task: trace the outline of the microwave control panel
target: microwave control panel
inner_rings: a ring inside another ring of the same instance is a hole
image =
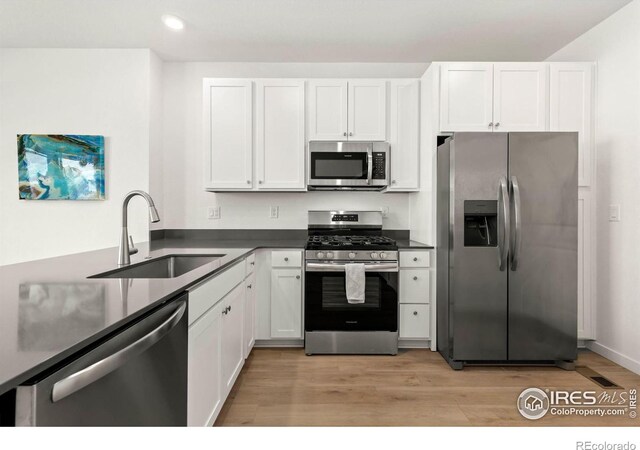
[[[372,157],[373,155],[372,179],[382,180],[386,179],[386,154],[383,152],[373,152]]]

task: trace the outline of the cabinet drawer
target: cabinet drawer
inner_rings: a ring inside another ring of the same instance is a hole
[[[251,253],[245,260],[246,265],[245,272],[245,276],[248,276],[255,271],[255,253]]]
[[[301,267],[302,263],[302,251],[272,251],[272,267]]]
[[[400,267],[430,267],[430,251],[400,251]]]
[[[427,269],[400,269],[399,280],[399,303],[420,303],[424,304],[429,303],[430,289],[430,271]]]
[[[245,278],[245,264],[239,262],[221,273],[199,284],[193,288],[189,289],[189,325],[197,319],[222,298]]]
[[[401,304],[400,307],[399,330],[399,337],[402,338],[416,339],[423,338],[421,339],[429,338],[429,327],[430,323],[429,316],[429,305],[421,304]]]

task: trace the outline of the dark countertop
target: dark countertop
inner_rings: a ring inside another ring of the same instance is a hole
[[[225,256],[176,278],[164,279],[130,279],[127,287],[121,279],[90,279],[86,277],[117,268],[118,248],[112,248],[4,266],[0,267],[0,375],[0,395],[93,343],[164,302],[175,297],[188,288],[237,261],[257,248],[303,248],[306,241],[293,239],[272,241],[244,240],[240,241],[222,240],[161,240],[139,245],[139,253],[130,257],[132,265],[151,258],[174,254],[220,254]]]

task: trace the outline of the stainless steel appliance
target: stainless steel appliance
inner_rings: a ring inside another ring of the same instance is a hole
[[[16,394],[16,426],[185,426],[187,422],[187,303],[185,295],[148,314],[123,330],[99,343],[73,360],[18,387]]]
[[[389,183],[389,144],[385,142],[345,142],[311,141],[309,147],[308,190],[383,190]]]
[[[577,356],[578,133],[540,132],[508,133],[456,133],[450,137],[441,137],[437,152],[437,320],[438,350],[454,369],[460,369],[465,363],[554,363],[569,369]]]
[[[378,211],[309,211],[308,238],[305,254],[305,352],[309,354],[397,354],[398,344],[398,253],[395,241],[382,235],[382,214]],[[358,262],[365,264],[365,302],[360,304],[349,303],[346,294],[345,264]]]

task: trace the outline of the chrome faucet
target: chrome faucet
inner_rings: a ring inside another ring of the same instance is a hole
[[[130,255],[138,253],[138,249],[135,247],[132,239],[128,232],[128,216],[127,212],[129,201],[136,196],[141,196],[147,201],[149,209],[150,220],[152,223],[156,223],[160,221],[158,212],[152,199],[148,193],[140,190],[135,190],[128,193],[123,200],[122,215],[122,225],[119,249],[119,254],[118,265],[121,266],[130,264]]]

